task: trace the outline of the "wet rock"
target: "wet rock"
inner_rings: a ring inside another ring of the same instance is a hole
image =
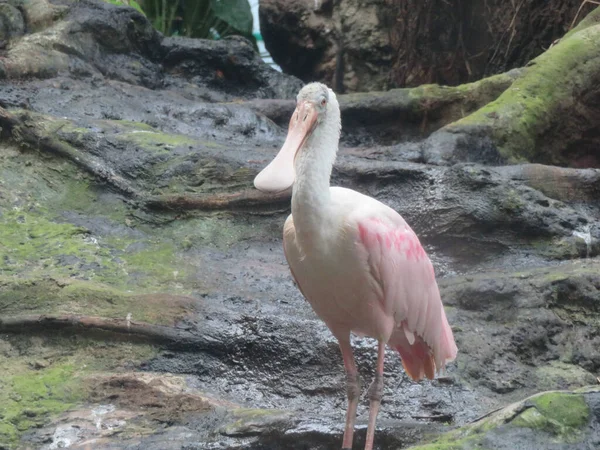
[[[289,191],[276,196],[259,195],[252,187],[253,176],[271,159],[283,141],[287,119],[294,104],[292,98],[300,82],[262,66],[248,44],[241,40],[212,42],[160,37],[133,9],[83,0],[49,12],[37,31],[14,42],[21,52],[8,54],[9,69],[34,68],[33,77],[7,80],[0,88],[2,139],[0,143],[0,371],[0,404],[8,406],[0,419],[0,437],[16,448],[71,444],[75,448],[132,448],[329,449],[340,445],[345,405],[344,371],[337,343],[294,286],[281,249],[281,227],[289,210]],[[376,444],[383,448],[403,448],[424,442],[452,429],[485,441],[527,446],[554,439],[557,446],[589,442],[585,426],[551,415],[534,401],[498,429],[471,428],[470,421],[542,390],[573,389],[596,382],[598,370],[600,216],[598,170],[531,164],[504,165],[506,159],[476,126],[466,136],[447,125],[498,96],[526,72],[520,71],[455,89],[431,86],[380,93],[340,95],[346,131],[334,172],[334,182],[378,198],[400,212],[417,232],[431,257],[460,352],[443,377],[419,383],[409,381],[395,352],[387,352],[384,396]],[[374,372],[375,344],[371,339],[352,339],[363,384],[367,386]],[[368,401],[363,395],[359,407],[356,447],[364,442]],[[65,62],[59,70],[38,70],[36,54],[44,61]],[[594,394],[580,394],[593,411]],[[529,430],[534,421],[543,431]]]
[[[230,37],[221,41],[214,41],[174,37],[163,39],[161,45],[164,56],[162,62],[164,69],[167,73],[177,73],[178,77],[169,77],[166,81],[167,86],[174,85],[180,88],[185,89],[180,76],[184,74],[184,81],[192,84],[205,86],[205,100],[220,101],[233,97],[246,97],[249,89],[254,91],[253,98],[277,98],[282,99],[295,97],[302,84],[298,79],[281,74],[263,63],[250,42],[241,37]],[[210,94],[215,91],[220,91],[227,94],[217,98]]]
[[[31,77],[41,79],[54,77],[68,72],[75,78],[89,79],[94,85],[110,79],[153,89],[174,87],[181,90],[184,96],[197,100],[227,100],[240,97],[287,98],[299,89],[301,82],[295,78],[281,74],[264,64],[250,43],[242,38],[229,38],[222,41],[206,41],[181,38],[164,38],[152,26],[145,16],[134,8],[118,7],[106,2],[89,0],[65,5],[55,5],[44,0],[38,0],[23,6],[28,26],[36,32],[10,45],[0,67],[0,76],[12,78]]]
[[[592,330],[597,320],[598,292],[597,262],[589,261],[564,264],[552,267],[504,273],[469,275],[441,280],[440,285],[445,304],[459,308],[461,314],[453,320],[459,329],[457,336],[463,356],[463,365],[458,370],[477,384],[485,385],[494,392],[505,393],[517,391],[528,385],[568,388],[574,385],[593,383],[596,369],[596,358],[587,348],[597,340]],[[569,300],[564,300],[564,282],[569,284]],[[486,363],[486,369],[482,370],[480,362]]]
[[[464,427],[442,436],[431,443],[410,448],[416,450],[422,450],[449,447],[459,449],[466,449],[475,446],[498,449],[535,448],[567,449],[578,448],[594,448],[600,441],[598,418],[598,407],[600,396],[600,388],[592,387],[573,391],[553,391],[538,394],[511,405]]]
[[[465,130],[458,131],[442,129],[432,134],[426,141],[422,143],[422,152],[424,161],[430,164],[443,165],[450,165],[460,162],[475,162],[487,165],[502,165],[507,162],[493,142],[490,136],[490,129],[485,127],[473,126]]]
[[[0,48],[4,48],[12,38],[22,36],[25,30],[25,24],[21,12],[11,4],[7,3],[2,3],[0,6]]]
[[[514,82],[523,73],[522,69],[512,71],[458,87],[426,85],[410,89],[392,89],[388,91],[364,92],[338,95],[342,118],[342,141],[349,146],[391,145],[407,141],[420,140],[442,127],[467,115],[494,100]],[[282,127],[286,126],[295,106],[295,102],[291,100],[271,100],[252,100],[247,103],[252,109],[268,117]]]

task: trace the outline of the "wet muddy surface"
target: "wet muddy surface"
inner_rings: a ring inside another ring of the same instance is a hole
[[[0,411],[0,435],[6,448],[191,449],[327,449],[339,447],[345,408],[344,371],[337,343],[293,284],[281,247],[281,228],[290,208],[287,199],[231,202],[232,197],[252,190],[252,178],[277,151],[286,131],[244,101],[258,98],[289,98],[300,82],[271,72],[240,42],[210,44],[121,31],[123,16],[148,32],[143,20],[130,10],[88,1],[73,6],[68,2],[48,3],[74,9],[49,26],[41,42],[21,41],[23,52],[53,48],[62,69],[33,77],[2,81],[0,103],[10,114],[0,142],[0,224],[2,273],[0,277],[0,327],[13,320],[10,331],[0,335],[0,368],[8,375],[0,385],[0,401],[11,407]],[[400,212],[416,231],[432,260],[460,354],[438,380],[415,383],[406,377],[397,354],[387,352],[384,394],[376,443],[379,449],[407,448],[540,391],[577,388],[598,382],[600,337],[600,237],[597,169],[562,169],[539,165],[491,166],[479,163],[424,164],[422,140],[389,144],[390,136],[369,125],[346,132],[332,181],[377,198]],[[100,317],[118,320],[109,332],[79,325],[53,330],[30,318],[35,315]],[[376,356],[375,341],[365,338],[352,339],[364,388],[370,383]],[[107,31],[102,26],[84,37],[63,30],[110,20],[114,13],[122,17],[107,29],[129,38],[125,51],[111,40],[99,45]],[[173,332],[157,344],[132,335],[129,325],[150,324],[154,334]],[[363,443],[368,401],[361,398],[355,449]],[[64,48],[98,44],[94,58]],[[579,442],[593,443],[595,421]],[[499,433],[494,443],[508,436],[521,444],[528,438]],[[18,328],[13,322],[27,319],[33,328]],[[596,394],[584,394],[592,412]],[[223,82],[213,69],[225,69]],[[206,58],[206,67],[196,63],[194,58]],[[13,71],[24,68],[11,59]],[[236,77],[245,70],[253,77]]]

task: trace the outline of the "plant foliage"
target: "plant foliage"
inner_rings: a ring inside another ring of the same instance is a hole
[[[197,38],[210,38],[217,39],[230,35],[242,35],[255,42],[252,34],[253,20],[250,6],[247,0],[141,0],[141,5],[145,13],[156,29],[167,35],[178,35]]]

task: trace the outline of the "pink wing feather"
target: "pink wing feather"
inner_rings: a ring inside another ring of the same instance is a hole
[[[456,357],[457,348],[443,308],[432,264],[414,232],[399,215],[392,210],[388,210],[389,214],[361,218],[357,221],[359,245],[365,249],[371,274],[380,288],[379,296],[383,308],[386,314],[394,317],[396,327],[387,344],[398,350],[407,373],[414,379],[421,379],[425,375],[432,380],[435,371],[441,369]]]

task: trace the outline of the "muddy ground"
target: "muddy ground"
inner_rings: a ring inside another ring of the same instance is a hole
[[[0,448],[284,449],[327,449],[339,447],[345,406],[343,366],[336,343],[293,284],[281,248],[281,228],[289,209],[289,196],[267,197],[254,193],[251,180],[275,153],[285,137],[285,129],[257,111],[255,98],[289,98],[302,83],[293,78],[270,72],[243,41],[202,42],[156,36],[135,10],[91,1],[46,3],[51,19],[19,40],[13,40],[3,56],[4,71],[23,75],[1,80],[2,134],[0,145],[0,366]],[[414,383],[407,378],[396,355],[388,354],[384,397],[376,443],[379,449],[401,449],[439,439],[429,447],[540,448],[594,448],[600,438],[598,389],[582,387],[596,385],[600,370],[600,240],[599,169],[573,169],[530,164],[508,166],[471,163],[426,163],[418,144],[428,136],[418,121],[408,126],[412,138],[390,142],[390,133],[366,119],[358,132],[346,129],[333,181],[380,199],[400,212],[418,233],[433,262],[460,354],[442,379]],[[372,339],[353,340],[361,375],[369,382],[376,353]],[[365,437],[367,400],[359,406],[357,449]],[[519,403],[472,424],[475,419],[515,402]],[[525,400],[528,396],[547,390],[567,390]]]

